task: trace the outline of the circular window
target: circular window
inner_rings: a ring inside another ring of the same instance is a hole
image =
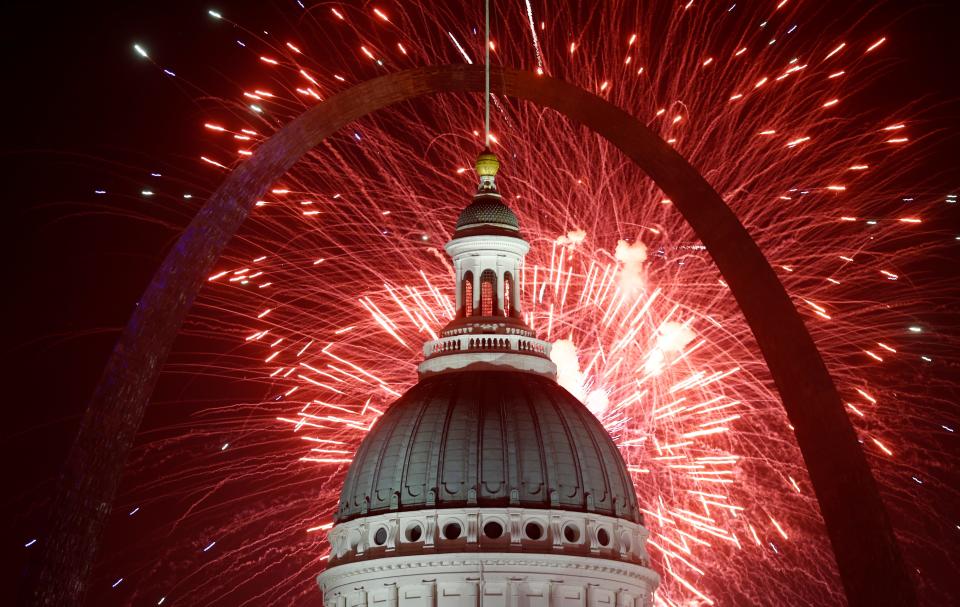
[[[600,528],[597,532],[597,539],[600,545],[605,547],[609,545],[610,541],[610,536],[608,531],[604,528]]]
[[[483,532],[485,536],[491,539],[497,539],[502,536],[504,531],[503,527],[499,522],[495,521],[490,521],[485,523],[483,527]]]
[[[543,536],[543,527],[539,523],[533,522],[529,522],[525,527],[525,533],[528,539],[535,540],[540,540]]]
[[[374,543],[379,546],[381,546],[386,543],[387,539],[387,528],[381,527],[375,532],[374,537]]]
[[[415,524],[410,526],[406,528],[405,533],[405,537],[408,542],[415,542],[419,540],[422,536],[422,529],[420,525]]]
[[[580,531],[578,527],[572,524],[569,524],[564,527],[563,534],[566,541],[573,543],[578,542],[580,538]]]
[[[459,523],[455,522],[451,522],[446,524],[443,528],[443,534],[445,539],[451,540],[459,538],[461,534],[461,527]]]

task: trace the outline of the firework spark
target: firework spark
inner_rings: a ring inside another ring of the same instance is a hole
[[[200,603],[228,595],[233,603],[286,603],[315,592],[312,578],[323,566],[340,483],[355,447],[393,399],[413,384],[422,341],[433,338],[453,315],[452,271],[441,248],[474,185],[467,165],[483,141],[479,99],[446,96],[368,116],[309,154],[262,200],[213,275],[184,332],[208,345],[208,352],[176,353],[165,370],[171,376],[243,379],[243,402],[200,407],[195,419],[148,441],[134,465],[132,497],[180,505],[174,518],[142,542],[181,566],[142,566],[133,585],[116,552],[115,588],[160,603],[175,592]],[[912,107],[891,114],[855,109],[846,100],[879,77],[875,61],[896,44],[879,32],[810,25],[831,21],[794,3],[773,3],[759,12],[691,4],[646,11],[615,1],[589,19],[564,6],[538,10],[528,2],[502,7],[495,29],[495,61],[568,79],[643,118],[706,176],[757,240],[802,312],[845,400],[880,483],[907,521],[921,520],[906,507],[920,491],[926,436],[956,424],[939,420],[919,377],[932,362],[917,324],[925,311],[911,269],[947,241],[923,234],[924,208],[886,205],[922,154],[925,134]],[[842,602],[829,546],[793,435],[755,344],[728,288],[688,226],[651,182],[609,145],[549,111],[499,97],[494,105],[498,153],[507,161],[501,185],[532,247],[521,277],[527,323],[555,346],[561,382],[600,418],[622,449],[646,515],[655,567],[664,576],[656,604],[836,604]],[[309,28],[269,35],[254,25],[237,28],[250,76],[214,119],[201,122],[198,170],[228,171],[256,150],[258,143],[307,107],[359,81],[413,66],[467,61],[483,55],[480,15],[436,6],[334,6],[317,13]],[[171,528],[194,539],[189,548],[166,541]]]

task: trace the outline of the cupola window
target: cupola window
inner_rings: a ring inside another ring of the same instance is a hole
[[[480,312],[482,316],[494,316],[496,305],[495,301],[496,297],[496,274],[490,269],[482,271],[480,283],[481,293],[481,308]]]
[[[473,273],[468,271],[464,275],[462,283],[462,308],[464,312],[464,316],[468,317],[473,315]]]

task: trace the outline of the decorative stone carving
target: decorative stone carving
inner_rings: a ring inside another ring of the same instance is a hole
[[[317,577],[326,607],[377,607],[651,607],[652,593],[659,582],[659,576],[649,568],[635,564],[588,557],[542,554],[450,553],[438,558],[428,555],[383,558],[365,562],[346,563],[329,569]]]
[[[508,552],[530,552],[593,556],[648,566],[649,556],[644,546],[649,532],[641,524],[598,514],[527,508],[446,508],[376,515],[335,525],[327,535],[331,550],[330,565],[380,558],[388,553],[409,554],[437,554],[461,552],[465,550],[492,550]],[[499,525],[500,535],[491,538],[484,530],[488,522]],[[388,529],[386,543],[378,544],[376,535],[379,529]],[[451,525],[459,526],[457,538],[447,537],[447,527]],[[419,528],[419,534],[408,532]]]

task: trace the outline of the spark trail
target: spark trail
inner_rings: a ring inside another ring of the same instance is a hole
[[[117,550],[105,566],[134,601],[186,595],[196,603],[285,604],[317,592],[312,579],[322,568],[340,482],[357,444],[393,399],[413,384],[422,341],[433,338],[453,313],[452,271],[441,248],[475,184],[470,165],[484,138],[480,98],[443,96],[366,117],[309,154],[261,202],[217,268],[185,329],[185,338],[208,344],[208,350],[175,353],[165,373],[215,382],[241,380],[243,398],[198,408],[191,420],[148,436],[132,469],[131,501],[177,504],[176,514],[138,543],[135,567]],[[936,540],[916,533],[924,521],[946,513],[914,510],[930,471],[928,439],[956,428],[927,388],[951,382],[933,371],[928,335],[919,330],[930,301],[956,295],[955,288],[922,275],[923,261],[953,243],[927,227],[944,203],[906,176],[924,157],[929,130],[918,107],[876,108],[849,101],[882,78],[881,59],[898,44],[883,32],[844,26],[800,3],[770,2],[754,7],[662,3],[649,11],[616,1],[591,14],[527,3],[498,4],[491,41],[491,60],[568,79],[643,118],[703,172],[756,239],[800,309],[844,397],[879,481],[904,526],[907,557]],[[750,333],[723,279],[670,202],[616,150],[549,111],[494,97],[495,149],[505,163],[501,186],[532,246],[521,280],[528,323],[555,347],[562,385],[584,400],[612,434],[626,457],[651,534],[650,549],[664,580],[656,604],[840,604],[839,579],[793,434]],[[210,17],[237,26],[224,33],[249,75],[212,119],[198,125],[197,171],[223,172],[237,165],[283,123],[338,91],[383,73],[420,65],[470,61],[483,54],[482,12],[435,5],[333,5],[315,6],[301,28],[266,34],[259,25],[234,23],[226,9]],[[904,204],[899,193],[908,186],[923,193],[923,202]]]

